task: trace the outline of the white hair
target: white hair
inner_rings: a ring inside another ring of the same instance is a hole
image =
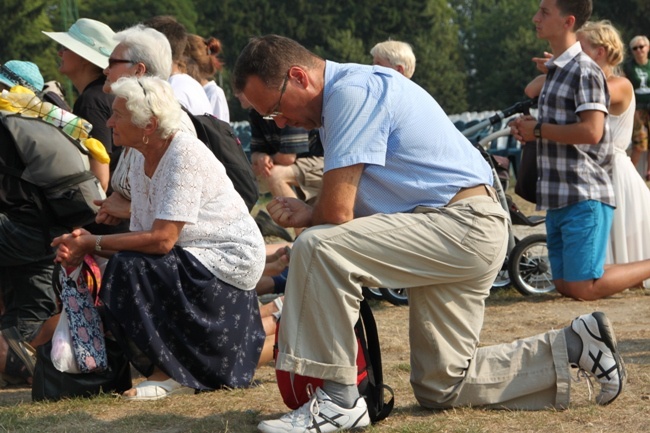
[[[174,95],[170,83],[157,77],[122,77],[111,85],[111,90],[116,98],[122,98],[126,100],[126,108],[130,112],[132,124],[144,129],[153,116],[159,121],[157,130],[164,139],[180,129],[182,108]]]
[[[167,80],[171,74],[172,68],[172,54],[170,45],[166,36],[155,29],[139,24],[114,34],[114,39],[116,40],[126,48],[124,55],[127,59],[137,63],[144,63],[146,70],[145,75],[155,76],[165,80]]]
[[[394,67],[401,66],[404,68],[404,74],[407,78],[411,78],[415,70],[416,63],[416,59],[411,46],[407,43],[398,41],[389,40],[377,44],[370,50],[370,54],[374,57],[378,57],[387,61]]]
[[[641,42],[646,45],[650,44],[649,38],[644,35],[637,35],[632,38],[629,43],[629,47],[632,48],[639,42]]]

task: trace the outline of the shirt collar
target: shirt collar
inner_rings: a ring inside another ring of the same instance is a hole
[[[551,58],[546,64],[547,67],[555,66],[556,67],[561,68],[566,65],[582,51],[581,47],[580,42],[576,42],[562,53],[559,57],[555,58],[555,57]]]

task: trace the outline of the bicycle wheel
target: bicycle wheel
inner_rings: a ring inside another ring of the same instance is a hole
[[[408,300],[407,296],[406,289],[393,289],[379,288],[380,291],[384,300],[386,300],[395,305],[401,306],[402,305],[408,305]]]
[[[362,287],[362,291],[364,298],[365,298],[369,300],[382,300],[383,296],[379,289],[374,287]]]
[[[534,234],[526,237],[516,244],[509,257],[508,270],[511,280],[516,289],[523,295],[527,296],[544,294],[556,290],[552,280],[551,268],[548,258],[548,253],[545,234]]]

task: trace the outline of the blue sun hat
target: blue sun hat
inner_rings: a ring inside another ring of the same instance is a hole
[[[29,89],[35,92],[40,92],[44,86],[44,80],[37,65],[31,62],[15,60],[11,60],[0,66],[0,82],[10,87],[17,85],[20,85]]]
[[[115,34],[113,30],[107,25],[98,21],[86,18],[80,18],[71,26],[67,32],[47,32],[43,31],[43,33],[61,45],[104,70],[108,65],[108,58],[117,44],[117,41],[113,39]]]

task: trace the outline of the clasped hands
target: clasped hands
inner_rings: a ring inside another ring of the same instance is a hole
[[[534,129],[537,123],[537,121],[533,116],[529,115],[524,115],[517,118],[510,122],[510,131],[513,136],[523,145],[527,142],[535,140],[534,133]]]
[[[54,261],[60,263],[66,267],[77,266],[81,264],[85,255],[94,249],[94,236],[86,230],[78,227],[68,234],[64,234],[53,239],[51,246],[56,248],[56,255]]]
[[[103,200],[95,200],[94,204],[100,207],[95,219],[96,223],[110,225],[117,225],[123,220],[128,220],[130,217],[130,210],[131,202],[118,193],[114,191],[110,196]]]

